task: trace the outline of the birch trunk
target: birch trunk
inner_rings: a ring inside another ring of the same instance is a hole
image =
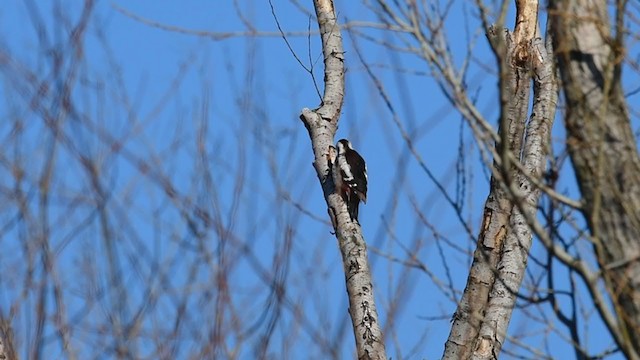
[[[532,183],[532,178],[540,179],[545,169],[545,161],[549,150],[550,130],[554,119],[557,102],[557,87],[554,71],[551,41],[543,42],[538,36],[537,12],[538,6],[537,1],[522,0],[516,2],[518,12],[514,33],[504,32],[500,29],[492,28],[488,36],[499,63],[500,81],[501,118],[499,131],[500,143],[496,145],[496,153],[500,156],[495,160],[490,192],[486,202],[481,230],[471,270],[463,296],[454,317],[452,328],[446,344],[443,359],[493,359],[498,357],[505,339],[507,329],[516,301],[516,296],[524,275],[533,233],[528,223],[534,218],[540,192]],[[530,88],[532,79],[534,87],[534,105],[532,113],[527,121]],[[512,159],[521,162],[520,166],[511,163]],[[522,141],[525,130],[526,140]]]
[[[335,192],[335,186],[329,172],[331,159],[330,146],[333,145],[344,97],[344,54],[340,30],[332,0],[314,0],[314,4],[322,40],[325,69],[325,89],[321,106],[316,110],[303,109],[300,117],[309,132],[315,159],[314,164],[327,203],[329,215],[334,225],[343,261],[346,285],[349,301],[349,312],[354,333],[358,359],[366,360],[370,359],[379,360],[387,359],[380,323],[374,298],[373,283],[368,260],[366,243],[359,225],[351,221],[345,202]]]

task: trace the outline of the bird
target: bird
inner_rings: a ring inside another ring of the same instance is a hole
[[[359,224],[358,219],[359,202],[367,203],[367,186],[368,180],[366,162],[359,153],[353,149],[351,142],[345,139],[341,139],[336,143],[337,155],[332,167],[332,175],[336,189],[336,193],[340,195],[347,205],[348,211],[352,222],[354,221]]]

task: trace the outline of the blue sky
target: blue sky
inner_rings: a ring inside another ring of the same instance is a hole
[[[112,245],[102,244],[98,217],[90,204],[78,200],[84,192],[91,199],[92,184],[78,160],[79,154],[98,163],[101,186],[110,194],[107,207],[114,232],[116,254],[122,258],[121,281],[129,297],[118,313],[125,319],[132,317],[152,290],[165,289],[142,327],[151,334],[159,320],[176,315],[176,299],[169,294],[180,289],[195,292],[188,301],[193,329],[200,331],[216,313],[202,294],[212,285],[216,269],[190,266],[200,261],[199,240],[214,253],[226,252],[236,304],[245,316],[244,322],[256,321],[257,332],[241,350],[239,359],[255,357],[255,341],[273,320],[275,330],[268,353],[274,358],[323,358],[310,334],[296,324],[295,311],[302,310],[310,321],[317,321],[345,359],[353,353],[353,338],[346,326],[347,302],[338,248],[327,224],[326,208],[313,167],[308,135],[298,117],[302,108],[320,104],[311,76],[298,63],[280,36],[268,35],[278,30],[267,1],[217,1],[121,1],[98,1],[85,37],[78,84],[71,94],[78,113],[60,121],[73,146],[60,146],[52,190],[51,241],[58,254],[59,275],[67,286],[68,311],[82,329],[75,332],[79,354],[93,354],[91,346],[106,346],[88,329],[102,322],[111,307],[118,308],[118,297],[105,299],[101,306],[86,309],[77,293],[85,290],[76,277],[91,267],[104,288],[112,287],[105,252]],[[368,163],[370,184],[368,202],[360,209],[363,231],[369,244],[380,317],[384,325],[394,297],[401,291],[400,309],[386,343],[391,358],[432,359],[441,356],[455,306],[432,278],[417,269],[408,269],[389,258],[407,259],[406,247],[427,265],[437,279],[463,290],[471,257],[455,248],[471,251],[475,248],[451,208],[408,150],[392,117],[358,58],[354,43],[385,86],[400,120],[410,134],[427,166],[452,197],[464,199],[463,217],[477,234],[483,204],[488,190],[488,176],[467,125],[443,95],[424,63],[413,55],[395,53],[360,36],[343,32],[347,72],[345,102],[337,137],[349,137]],[[0,30],[4,35],[0,47],[39,77],[61,86],[52,67],[52,51],[72,52],[68,40],[69,26],[60,26],[54,15],[59,8],[71,25],[76,23],[82,8],[74,1],[7,1],[0,10]],[[468,28],[476,43],[467,84],[484,116],[494,125],[498,116],[495,73],[477,64],[495,64],[478,24],[472,2],[455,1],[446,25],[457,65],[464,59]],[[17,90],[24,84],[8,75],[5,67],[2,74],[3,117],[22,118],[29,124],[22,143],[15,145],[9,124],[1,126],[5,145],[21,149],[27,174],[26,193],[38,194],[38,178],[53,136],[28,106],[29,90]],[[547,348],[555,359],[574,355],[562,336],[567,330],[555,323],[557,333],[526,316],[535,306],[516,311],[509,332],[534,348]],[[313,63],[316,81],[322,82],[321,49],[316,35],[288,37],[294,51],[307,67]],[[289,1],[274,1],[275,12],[284,31],[317,30],[317,24]],[[262,270],[276,272],[286,288],[289,302],[281,313],[272,312]],[[195,216],[195,226],[207,235],[198,240],[188,229],[189,206],[175,205],[182,201],[206,209],[229,233],[220,235]],[[340,21],[376,21],[373,12],[356,1],[336,1]],[[34,336],[30,320],[35,294],[29,294],[15,319],[16,331],[26,343]],[[589,348],[596,354],[611,344],[597,320],[587,321]],[[3,312],[19,299],[20,286],[6,282],[0,283]],[[20,253],[21,229],[6,230],[0,240]],[[567,161],[558,190],[578,196]],[[247,33],[253,25],[259,36],[232,36],[221,41],[194,33]],[[358,29],[376,39],[401,45],[396,36],[369,29]],[[250,250],[219,245],[223,236],[240,239]],[[186,337],[177,353],[187,357],[197,338]],[[1,254],[3,272],[17,266],[17,277],[25,270]],[[274,266],[283,247],[290,250],[285,267]],[[430,230],[415,215],[414,202],[436,230]],[[562,147],[561,121],[554,126],[554,146]],[[152,346],[144,336],[135,346],[142,355]],[[167,181],[177,191],[179,201],[166,197]],[[56,357],[64,357],[56,341],[46,343]],[[43,39],[34,29],[40,20],[47,31]],[[187,34],[160,28],[152,23],[188,30]],[[544,259],[544,252],[536,241],[532,254]],[[3,223],[15,213],[10,206],[3,214]],[[13,187],[8,169],[2,186]],[[122,151],[113,151],[115,139],[122,139]],[[559,284],[567,283],[567,274],[557,273]],[[42,19],[34,21],[30,3]],[[148,20],[133,19],[118,8]],[[203,146],[208,157],[200,159],[199,147]],[[465,162],[455,164],[461,150]],[[300,6],[312,12],[309,0]],[[464,193],[455,186],[464,179]],[[239,339],[225,338],[230,347]],[[550,315],[548,304],[540,313]],[[139,164],[153,165],[149,172]],[[53,338],[53,327],[44,329]],[[591,304],[584,298],[586,313]],[[54,95],[49,106],[56,108]],[[532,265],[532,274],[541,272]]]

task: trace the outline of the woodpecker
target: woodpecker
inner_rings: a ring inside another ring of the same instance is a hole
[[[367,170],[365,162],[358,152],[355,151],[349,141],[345,139],[340,139],[337,144],[337,156],[332,167],[332,174],[337,193],[341,196],[347,205],[351,221],[358,223],[358,210],[360,201],[366,203],[367,185]]]

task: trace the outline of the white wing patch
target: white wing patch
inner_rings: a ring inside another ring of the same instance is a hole
[[[346,160],[346,158],[343,154],[339,154],[338,159],[338,164],[340,169],[344,174],[344,180],[348,182],[354,179],[351,169],[349,165]]]

